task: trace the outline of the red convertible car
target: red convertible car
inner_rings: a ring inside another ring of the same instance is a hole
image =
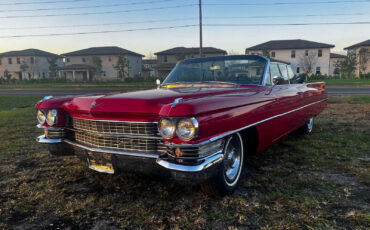
[[[251,154],[261,152],[286,135],[298,129],[308,134],[312,132],[314,118],[326,107],[327,97],[324,83],[302,83],[295,76],[289,65],[257,55],[240,55],[236,56],[211,57],[186,60],[178,64],[157,89],[134,92],[99,95],[56,97],[46,97],[36,105],[39,126],[45,134],[37,138],[38,142],[47,144],[52,155],[64,155],[75,154],[88,164],[89,168],[97,171],[111,174],[128,170],[151,173],[165,173],[181,181],[188,181],[201,184],[202,189],[207,193],[230,194],[236,190],[239,184],[245,160]]]

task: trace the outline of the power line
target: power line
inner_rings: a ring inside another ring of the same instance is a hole
[[[73,16],[90,15],[109,14],[121,13],[136,12],[145,11],[158,10],[167,9],[182,8],[186,7],[197,6],[197,4],[183,4],[185,5],[166,6],[162,7],[150,8],[137,9],[123,10],[112,11],[98,12],[75,13],[54,14],[42,15],[33,15],[13,16],[1,16],[0,18],[31,18],[46,17],[50,17],[69,16]]]
[[[4,3],[0,3],[0,5],[4,6],[17,5],[23,5],[40,4],[47,4],[64,3],[73,3],[80,2],[93,1],[91,0],[62,0],[60,1],[42,1],[26,2],[20,2]]]
[[[315,1],[295,2],[282,2],[262,3],[205,3],[202,5],[217,6],[260,6],[279,5],[294,5],[321,4],[327,4],[346,3],[369,3],[370,1],[370,0],[345,0],[341,1],[337,0],[331,0],[327,1]]]
[[[59,10],[66,10],[83,9],[102,8],[111,7],[128,6],[139,5],[150,4],[178,1],[176,0],[154,0],[150,1],[137,2],[127,3],[120,3],[112,4],[98,5],[86,6],[82,6],[58,7],[49,8],[29,9],[20,9],[0,10],[0,12],[36,12],[40,11]]]
[[[197,19],[197,17],[191,17],[187,18],[177,18],[173,19],[157,20],[152,20],[136,21],[132,21],[115,23],[111,23],[93,24],[83,24],[69,25],[65,25],[57,26],[59,25],[53,26],[43,26],[25,27],[6,27],[0,28],[0,30],[13,30],[32,29],[41,29],[60,28],[72,28],[87,27],[106,26],[122,25],[137,24],[147,23],[164,22],[168,22],[181,21]]]
[[[39,29],[43,29],[66,28],[78,28],[85,27],[108,26],[123,25],[138,24],[147,23],[166,22],[185,21],[198,19],[198,17],[189,17],[187,18],[178,18],[159,20],[151,20],[135,21],[121,22],[113,23],[91,24],[84,24],[66,25],[44,26],[38,26],[16,27],[0,27],[0,30],[20,30]],[[229,19],[239,19],[262,18],[293,18],[316,17],[326,17],[349,16],[359,16],[370,15],[370,13],[364,13],[358,12],[360,13],[344,13],[328,14],[322,15],[324,14],[317,14],[295,15],[258,15],[248,16],[214,17],[203,17],[203,19],[218,19],[222,20]]]
[[[199,25],[180,25],[178,26],[171,26],[157,27],[153,27],[137,29],[114,30],[99,31],[83,32],[64,33],[44,34],[23,35],[0,36],[0,38],[13,38],[32,37],[41,37],[56,36],[75,35],[97,34],[112,33],[124,32],[143,31],[155,30],[170,29],[181,28],[194,27]]]
[[[198,27],[198,24],[190,24],[186,25],[170,26],[157,27],[153,27],[136,29],[114,30],[95,31],[85,32],[59,33],[41,34],[16,35],[10,35],[0,36],[0,38],[15,38],[36,37],[40,37],[63,36],[77,35],[98,34],[112,33],[127,32],[144,31],[157,30],[172,29],[181,28]],[[271,26],[300,26],[323,25],[366,25],[370,24],[370,21],[365,21],[363,22],[333,22],[329,23],[327,22],[297,23],[273,23],[265,24],[267,23],[247,24],[203,24],[203,26],[214,27],[234,27],[238,26],[242,27]]]

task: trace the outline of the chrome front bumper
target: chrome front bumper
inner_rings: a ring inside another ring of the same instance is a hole
[[[70,140],[64,139],[47,139],[44,134],[35,139],[40,143],[49,144],[54,144],[65,143],[79,149],[94,152],[98,152],[112,154],[122,157],[134,158],[151,159],[158,165],[162,168],[177,173],[186,173],[187,177],[191,177],[190,174],[206,173],[208,175],[202,175],[202,178],[208,178],[212,176],[215,170],[208,170],[220,164],[223,160],[223,155],[222,151],[219,151],[206,157],[199,159],[200,164],[192,165],[187,165],[171,162],[163,158],[159,155],[155,153],[145,153],[127,152],[114,150],[89,147],[82,145]]]

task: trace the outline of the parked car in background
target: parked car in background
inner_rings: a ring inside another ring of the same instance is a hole
[[[128,170],[152,173],[157,172],[166,173],[181,181],[200,183],[203,190],[207,193],[215,193],[224,195],[233,193],[239,185],[246,158],[255,153],[260,153],[286,135],[298,129],[308,134],[312,132],[314,118],[326,107],[327,95],[324,83],[300,84],[289,65],[275,61],[271,62],[268,58],[257,55],[238,55],[192,59],[183,61],[176,66],[161,85],[156,89],[125,93],[112,93],[104,95],[98,95],[67,97],[47,97],[36,104],[39,127],[44,130],[44,135],[37,138],[40,143],[47,143],[51,154],[58,155],[74,154],[86,162],[91,169],[106,173],[115,173]]]

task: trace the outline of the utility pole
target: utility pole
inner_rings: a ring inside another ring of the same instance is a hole
[[[199,29],[200,35],[199,33],[200,39],[199,54],[200,57],[204,56],[203,55],[203,43],[202,39],[203,41],[202,34],[202,2],[203,1],[199,0]]]

